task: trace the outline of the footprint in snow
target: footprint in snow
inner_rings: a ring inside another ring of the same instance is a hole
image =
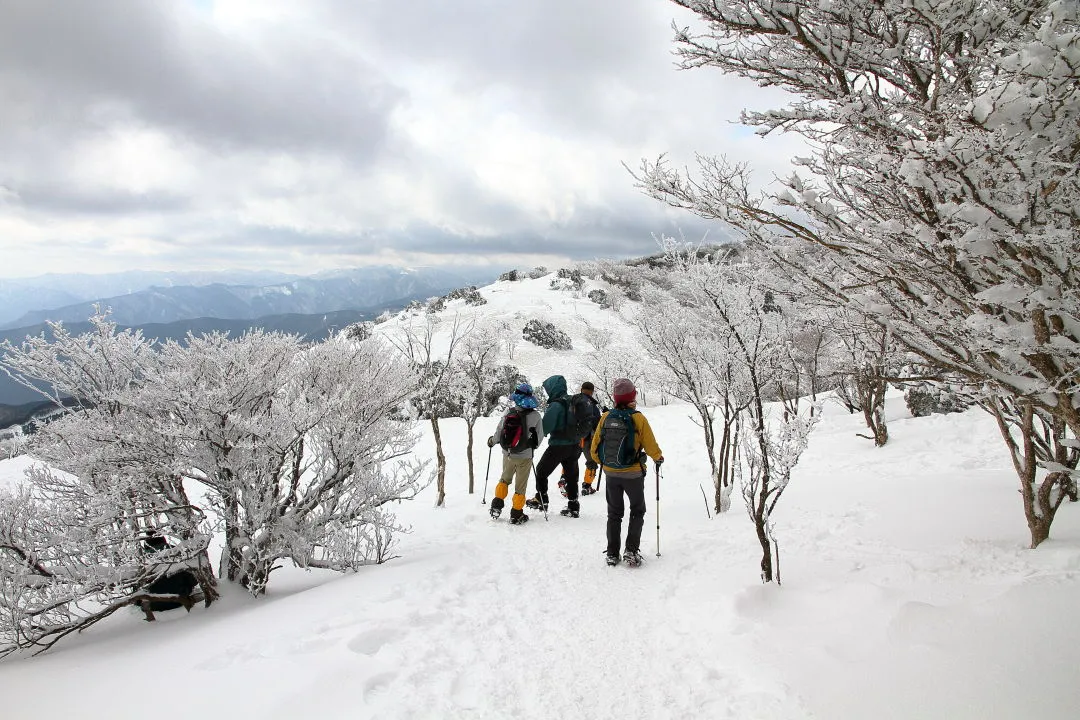
[[[396,635],[395,631],[389,628],[376,628],[362,632],[349,641],[348,648],[357,654],[370,656],[375,654],[388,642]]]

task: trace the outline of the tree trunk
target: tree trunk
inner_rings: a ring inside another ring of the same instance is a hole
[[[999,398],[992,398],[988,404],[999,426],[999,430],[1009,449],[1020,483],[1025,515],[1030,535],[1030,548],[1035,549],[1049,537],[1050,529],[1058,509],[1069,493],[1069,472],[1049,472],[1041,483],[1037,483],[1038,458],[1034,408],[1031,403],[1025,403],[1021,408],[1011,407]],[[1059,423],[1046,424],[1044,420],[1045,429],[1051,428],[1059,437],[1051,438],[1052,442],[1048,449],[1052,453],[1063,439],[1064,425]],[[1019,445],[1011,432],[1014,426],[1020,434]]]
[[[193,572],[197,580],[202,593],[205,607],[209,607],[215,600],[219,599],[220,595],[217,586],[217,580],[213,573],[209,559],[208,552],[204,551],[199,557],[197,568]]]
[[[774,580],[772,547],[768,531],[769,506],[768,501],[771,490],[771,465],[770,450],[768,446],[765,416],[761,394],[761,385],[752,369],[750,374],[754,393],[753,406],[754,431],[757,437],[761,464],[758,491],[753,513],[756,533],[763,550],[761,564],[762,580],[765,584]]]
[[[715,494],[715,510],[718,514],[726,512],[730,509],[734,475],[733,463],[737,460],[736,455],[738,436],[734,421],[725,417],[719,444],[719,457],[715,466],[714,482]]]
[[[768,535],[767,524],[767,518],[761,515],[754,515],[755,529],[763,553],[760,566],[762,582],[767,583],[774,581],[772,543]],[[764,497],[764,493],[762,493],[762,500]]]
[[[247,563],[240,578],[240,584],[247,589],[250,594],[256,597],[264,595],[273,566],[273,558],[251,558]]]
[[[445,487],[446,461],[443,449],[438,416],[433,414],[431,419],[431,423],[435,442],[437,466],[437,496],[436,507],[443,507],[445,500]]]
[[[474,494],[474,460],[473,456],[474,436],[474,428],[475,420],[467,422],[467,454],[468,476],[468,494]]]
[[[223,548],[219,569],[219,576],[231,582],[237,581],[241,570],[242,560],[242,554],[238,546],[240,535],[237,523],[238,519],[239,505],[235,498],[230,498],[226,500],[225,537],[225,544]]]
[[[881,373],[872,368],[867,368],[856,374],[856,384],[859,400],[866,424],[872,434],[871,436],[859,435],[868,438],[874,440],[876,448],[884,446],[888,440],[888,430],[884,415],[884,402],[888,384],[881,377]]]

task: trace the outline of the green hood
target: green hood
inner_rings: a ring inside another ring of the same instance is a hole
[[[543,381],[542,386],[545,390],[549,400],[558,398],[567,394],[567,387],[565,378],[560,375],[554,375]]]

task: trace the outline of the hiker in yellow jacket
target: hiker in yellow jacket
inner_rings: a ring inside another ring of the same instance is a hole
[[[622,560],[632,567],[641,565],[640,540],[646,509],[644,493],[645,455],[651,457],[658,467],[664,462],[663,454],[655,439],[652,429],[644,415],[636,410],[636,389],[630,379],[619,379],[614,382],[613,393],[615,408],[603,414],[592,437],[591,453],[600,463],[607,478],[606,497],[608,507],[606,562],[610,566],[618,565],[625,492],[629,503],[629,518]]]

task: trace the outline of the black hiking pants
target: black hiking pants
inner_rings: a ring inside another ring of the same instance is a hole
[[[575,510],[578,506],[578,459],[581,453],[581,449],[577,443],[569,445],[548,445],[536,466],[536,488],[541,500],[545,505],[549,504],[548,497],[548,478],[557,466],[562,465],[563,478],[566,482],[565,488],[570,507]]]
[[[610,473],[607,477],[606,496],[608,509],[607,524],[607,554],[619,555],[620,550],[621,528],[624,511],[624,492],[629,502],[629,516],[627,532],[624,548],[627,552],[640,551],[640,541],[646,509],[644,490],[645,474],[638,477],[624,478]]]

